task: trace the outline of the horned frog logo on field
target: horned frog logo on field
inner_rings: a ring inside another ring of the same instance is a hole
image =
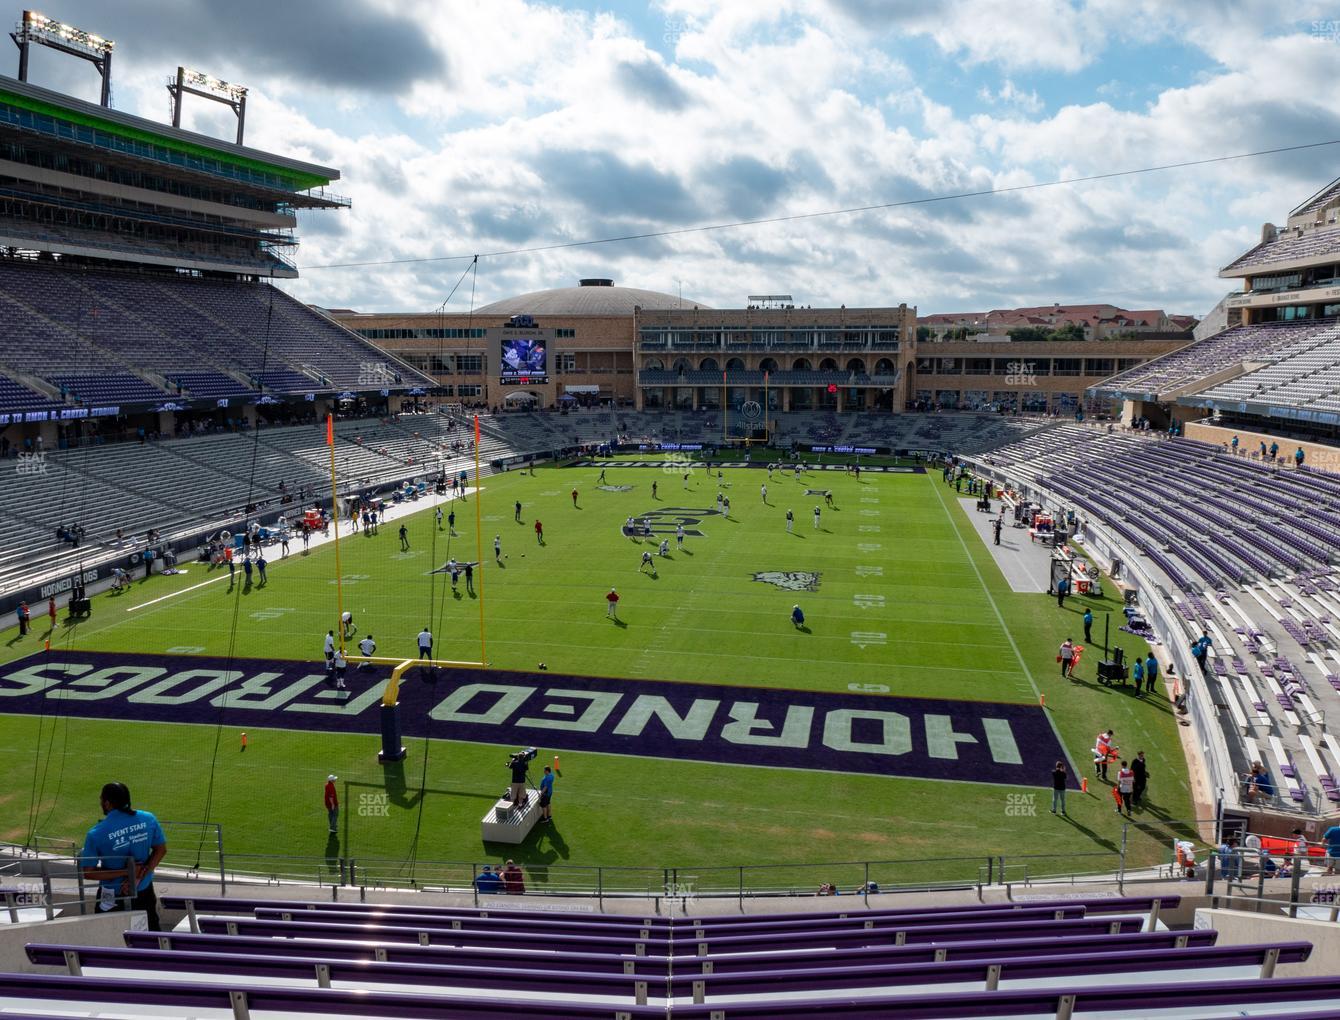
[[[766,583],[788,591],[817,591],[819,587],[821,574],[816,572],[794,571],[767,571],[754,573],[752,579],[757,582]]]

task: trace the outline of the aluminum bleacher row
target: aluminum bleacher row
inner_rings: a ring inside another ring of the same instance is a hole
[[[1230,381],[1196,394],[1198,401],[1245,401],[1334,413],[1340,411],[1340,328],[1332,321],[1331,327],[1314,334],[1305,342],[1269,364]]]
[[[936,415],[872,413],[837,413],[828,411],[776,412],[777,434],[773,440],[780,444],[792,443],[872,445],[900,449],[975,452],[997,446],[1019,436],[1055,427],[1055,421],[966,412]],[[630,442],[720,443],[731,422],[720,410],[647,410],[639,412],[598,409],[567,412],[511,412],[488,418],[488,427],[515,449],[528,452],[623,439]]]
[[[23,339],[0,348],[0,373],[49,384],[59,403],[68,398],[88,404],[130,404],[165,400],[170,397],[209,398],[238,395],[260,389],[282,393],[379,388],[402,381],[431,386],[431,381],[274,287],[267,284],[77,268],[13,259],[0,260],[0,336]],[[10,394],[0,389],[0,403]],[[23,389],[13,397],[27,399]]]
[[[1126,898],[687,918],[557,914],[542,910],[200,898],[165,897],[162,908],[187,915],[176,932],[125,931],[123,947],[92,947],[32,939],[26,956],[42,973],[0,974],[0,995],[8,1009],[30,1016],[126,1014],[242,1018],[348,1016],[423,1018],[773,1018],[831,1016],[852,1018],[1101,1017],[1160,1015],[1206,1018],[1322,1015],[1340,996],[1340,978],[1275,977],[1277,967],[1307,961],[1313,948],[1305,940],[1222,946],[1214,929],[1170,931],[1157,922],[1158,913],[1178,906],[1178,897]]]
[[[143,444],[125,443],[48,452],[40,478],[0,471],[0,585],[13,584],[142,547],[146,531],[156,529],[165,541],[221,525],[249,503],[262,504],[261,519],[268,522],[281,512],[279,486],[283,482],[293,496],[301,486],[326,503],[329,499],[329,454],[323,427],[314,425],[265,428],[256,433],[219,433]],[[466,425],[439,414],[419,414],[392,421],[366,420],[340,421],[336,426],[336,471],[342,489],[373,489],[436,471],[439,460],[450,468],[473,460],[473,437]],[[79,523],[86,529],[86,541],[77,549],[55,537],[56,527]],[[492,438],[480,444],[483,457],[509,452]],[[119,529],[127,540],[121,547],[113,539]]]
[[[1118,535],[1131,555],[1141,555],[1171,582],[1169,601],[1183,625],[1183,635],[1162,635],[1165,642],[1186,641],[1207,632],[1213,643],[1207,680],[1234,767],[1243,775],[1257,762],[1266,779],[1256,791],[1240,790],[1245,799],[1311,815],[1333,810],[1340,802],[1340,738],[1328,721],[1340,717],[1340,580],[1330,562],[1340,548],[1340,476],[1309,469],[1280,469],[1209,444],[1118,433],[1090,427],[1070,426],[993,450],[983,460],[1048,493]]]
[[[1188,388],[1200,380],[1247,363],[1272,362],[1291,353],[1323,331],[1334,331],[1337,325],[1334,319],[1258,324],[1235,327],[1167,354],[1107,379],[1096,389],[1104,393],[1167,394]]]

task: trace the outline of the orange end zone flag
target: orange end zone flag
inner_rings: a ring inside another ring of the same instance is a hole
[[[326,436],[327,445],[333,447],[334,443],[333,420],[333,415],[328,414]]]

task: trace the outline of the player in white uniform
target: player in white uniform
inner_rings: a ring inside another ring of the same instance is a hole
[[[681,522],[677,527],[676,533],[677,547],[682,550],[684,541],[685,533],[683,524]]]

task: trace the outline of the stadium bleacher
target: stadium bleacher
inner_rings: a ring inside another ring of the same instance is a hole
[[[1340,978],[1274,977],[1277,967],[1307,962],[1313,947],[1305,940],[1221,944],[1214,928],[1168,931],[1155,918],[1178,905],[1178,896],[1131,897],[677,918],[598,914],[561,914],[499,902],[481,908],[164,896],[162,906],[186,919],[175,932],[125,931],[122,946],[92,946],[43,939],[52,932],[35,927],[25,951],[34,973],[0,973],[0,992],[9,1010],[45,1016],[67,1009],[185,1013],[218,1008],[235,1017],[300,1014],[423,1017],[695,1017],[899,1017],[1134,1016],[1151,1007],[1200,1018],[1270,1016],[1287,1007],[1300,1017],[1340,996]]]
[[[0,350],[0,374],[24,374],[46,380],[64,396],[83,403],[128,404],[160,401],[180,396],[212,398],[241,395],[258,389],[284,393],[380,388],[406,383],[430,385],[432,381],[389,359],[385,353],[268,284],[83,268],[13,259],[0,260],[0,334],[25,338]]]
[[[1161,439],[1081,425],[1069,425],[995,449],[980,459],[985,467],[1001,469],[1118,534],[1131,555],[1141,555],[1170,581],[1169,592],[1186,633],[1164,638],[1175,641],[1209,633],[1214,641],[1207,683],[1212,685],[1234,767],[1243,775],[1258,761],[1273,780],[1266,791],[1239,791],[1247,801],[1308,814],[1340,803],[1340,743],[1327,720],[1340,714],[1340,582],[1334,564],[1340,544],[1340,516],[1333,508],[1340,495],[1340,476],[1316,470],[1285,470],[1204,442]],[[1158,500],[1140,498],[1157,491]]]
[[[1160,397],[1184,391],[1201,380],[1248,363],[1273,361],[1286,356],[1321,332],[1337,328],[1334,320],[1306,320],[1291,322],[1266,323],[1235,327],[1113,376],[1094,389],[1102,395],[1151,394]]]

